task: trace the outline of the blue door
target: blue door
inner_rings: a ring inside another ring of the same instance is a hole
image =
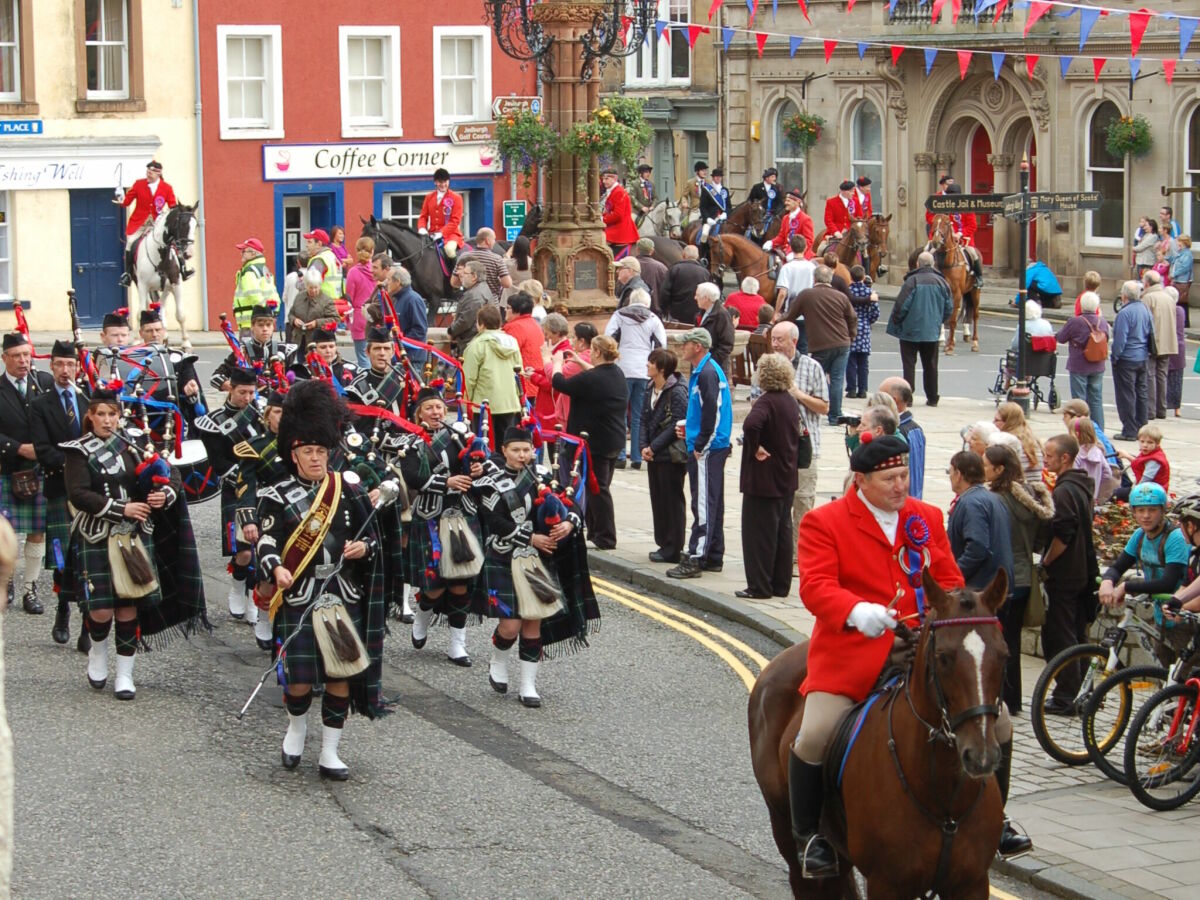
[[[112,190],[70,190],[70,213],[72,280],[81,322],[85,325],[98,325],[105,314],[125,304],[124,290],[118,284],[124,265],[124,209],[112,203]]]
[[[319,228],[329,233],[336,222],[335,198],[334,194],[322,194],[314,193],[309,195],[310,205],[310,216],[311,228],[315,229]]]

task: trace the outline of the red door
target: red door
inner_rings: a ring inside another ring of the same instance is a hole
[[[976,129],[972,138],[970,152],[970,172],[968,192],[979,194],[988,194],[993,192],[993,169],[987,158],[991,153],[990,139],[985,128],[980,124]],[[974,238],[974,242],[980,253],[984,265],[992,265],[993,243],[993,230],[992,217],[988,215],[976,214],[978,228]]]

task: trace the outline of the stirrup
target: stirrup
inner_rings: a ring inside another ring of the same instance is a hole
[[[1025,844],[1024,848],[1007,854],[1002,853],[999,846],[997,848],[997,857],[1004,860],[1012,860],[1023,856],[1033,851],[1033,842],[1024,829],[1019,829],[1010,818],[1005,817],[1002,828],[1002,833],[1001,838],[1003,841],[1004,833],[1004,829],[1011,830],[1018,838],[1023,838]]]
[[[834,877],[839,874],[839,868],[836,852],[824,836],[818,832],[809,836],[800,855],[802,877],[807,880],[817,880]],[[809,851],[815,841],[820,841],[827,846],[832,856],[832,862],[826,871],[814,871],[809,869]]]

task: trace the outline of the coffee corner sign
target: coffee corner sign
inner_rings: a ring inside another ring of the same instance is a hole
[[[265,181],[409,177],[430,178],[436,168],[445,168],[453,175],[495,174],[502,171],[502,161],[487,144],[455,144],[448,142],[356,142],[327,144],[263,145],[263,176]]]

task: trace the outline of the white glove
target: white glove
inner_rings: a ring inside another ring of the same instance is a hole
[[[706,219],[706,225],[710,226],[714,224],[716,220],[710,217],[711,218]]]
[[[427,235],[429,231],[425,228],[419,228],[418,230],[418,234],[421,235]]]
[[[436,232],[429,235],[432,239],[437,240],[442,239],[442,233]]]
[[[727,214],[725,213],[721,213],[718,217],[717,221],[723,221],[727,219]]]
[[[896,628],[895,610],[890,610],[879,604],[862,600],[853,607],[847,619],[847,624],[859,631],[868,638],[876,638],[880,636],[887,630],[892,630]]]

